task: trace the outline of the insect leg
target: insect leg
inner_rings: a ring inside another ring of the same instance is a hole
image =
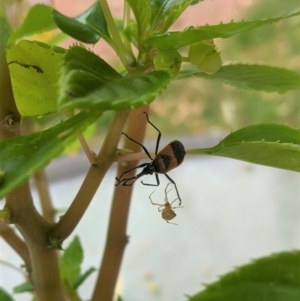
[[[176,190],[179,201],[179,207],[181,204],[181,200],[177,187],[175,182],[166,174],[164,174],[174,185]]]
[[[144,185],[149,186],[159,186],[160,184],[160,183],[159,179],[158,174],[155,173],[156,181],[158,183],[155,184],[145,183],[142,181],[140,182]]]
[[[161,131],[151,122],[150,121],[148,117],[148,115],[145,111],[144,113],[146,116],[148,123],[152,125],[158,132],[159,133],[157,139],[156,148],[155,155],[157,155],[158,151],[158,149],[160,141],[161,135]]]
[[[135,179],[135,180],[142,176],[143,175],[144,175],[143,171],[139,174],[133,177],[121,180],[121,178],[122,178],[124,174],[131,172],[133,170],[147,166],[150,163],[145,163],[141,164],[131,169],[124,172],[119,176],[121,177],[117,177],[115,178],[118,183],[114,185],[117,186],[121,183],[123,182],[124,184],[122,185],[126,186],[130,186],[131,185],[126,185],[126,182],[129,180]]]
[[[149,158],[153,161],[152,156],[151,158],[150,154],[144,145],[129,137],[126,133],[122,132],[123,136],[124,134],[128,139],[141,146]]]
[[[121,181],[123,187],[124,186],[132,186],[138,178],[136,177],[131,177],[133,178],[128,178]],[[116,187],[119,183],[116,185],[115,185]],[[129,182],[131,183],[128,183]]]

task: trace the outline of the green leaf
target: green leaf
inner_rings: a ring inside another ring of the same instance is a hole
[[[31,283],[29,282],[25,282],[19,285],[14,287],[13,289],[13,293],[15,294],[27,292],[32,292],[34,289]]]
[[[1,8],[0,10],[0,45],[1,49],[5,49],[6,48],[6,44],[9,37],[12,32],[12,30],[9,23],[8,22],[5,16],[1,15]],[[2,69],[2,66],[1,67]]]
[[[284,252],[258,259],[247,265],[242,266],[231,272],[223,276],[216,282],[205,286],[205,289],[201,292],[188,298],[189,301],[239,301],[243,300],[252,301],[296,301],[300,300],[300,251]]]
[[[166,72],[156,71],[133,78],[128,79],[124,78],[102,59],[96,55],[82,47],[75,46],[68,51],[63,60],[62,73],[60,83],[60,93],[59,104],[60,108],[67,108],[95,109],[100,111],[109,110],[123,110],[137,107],[150,102],[165,89],[170,80],[169,76]]]
[[[32,116],[48,114],[57,111],[58,85],[60,65],[65,50],[59,47],[50,47],[49,45],[39,42],[22,40],[17,45],[12,48],[7,50],[7,60],[11,77],[14,95],[19,112],[23,116]]]
[[[242,88],[258,90],[262,91],[283,93],[295,89],[300,89],[300,73],[282,68],[261,65],[231,64],[233,65],[222,66],[214,75],[210,75],[194,70],[185,70],[179,73],[176,79],[183,79],[193,77],[202,78],[221,81],[228,84]]]
[[[90,268],[81,275],[78,278],[74,284],[73,289],[77,289],[92,273],[96,271],[96,268],[92,267]]]
[[[4,289],[0,287],[0,300],[3,301],[14,301],[14,300],[11,295],[8,294]]]
[[[171,32],[151,37],[143,41],[144,43],[155,47],[160,49],[169,48],[179,48],[201,41],[217,38],[226,38],[263,26],[267,25],[286,19],[294,17],[300,15],[300,11],[292,14],[275,18],[270,18],[266,19],[249,21],[233,22],[227,23],[225,24],[221,23],[217,25],[209,25],[201,26],[194,28],[188,28],[187,30],[180,32]]]
[[[73,240],[62,255],[61,260],[60,267],[61,277],[64,283],[73,288],[77,280],[80,277],[81,269],[80,267],[83,260],[83,250],[78,236],[75,236]]]
[[[69,95],[70,94],[78,97],[83,96],[101,86],[113,80],[122,78],[122,76],[103,60],[98,56],[92,52],[82,47],[74,46],[68,50],[63,60],[61,72],[60,89],[61,98],[65,98],[65,94]]]
[[[139,40],[138,40],[140,37],[138,33],[137,23],[135,22],[131,22],[122,32],[123,34],[129,42],[131,42],[137,48],[139,47],[138,42],[139,44]]]
[[[56,24],[54,23],[53,18],[51,14],[53,9],[46,5],[42,4],[38,4],[31,7],[27,14],[25,19],[18,29],[9,37],[8,43],[12,43],[21,38],[27,36],[29,36],[56,28]]]
[[[122,299],[121,297],[122,296],[118,296],[117,301],[124,301],[123,297]]]
[[[107,24],[100,5],[99,2],[95,2],[90,8],[80,15],[74,18],[70,18],[62,14],[55,10],[52,11],[53,18],[58,27],[65,33],[79,41],[90,44],[95,44],[101,37],[108,41],[112,40],[108,31]]]
[[[0,140],[0,148],[1,152],[0,161],[0,170],[3,170],[6,174],[5,178],[0,184],[0,200],[10,191],[24,182],[37,171],[45,167],[52,159],[61,154],[68,145],[75,140],[78,133],[82,132],[85,128],[99,117],[99,112],[97,116],[91,112],[83,112],[63,122],[48,130],[27,136],[23,136],[4,140]]]
[[[187,150],[187,153],[192,154],[199,154],[203,153],[216,156],[221,156],[267,166],[300,172],[300,130],[283,125],[271,124],[261,124],[259,125],[249,126],[233,132],[223,139],[220,143],[213,147],[204,149]]]
[[[156,96],[160,94],[167,86],[170,81],[170,77],[168,73],[163,71],[153,71],[153,72],[141,75],[141,76],[133,78],[126,78],[113,81],[94,90],[93,92],[89,93],[82,97],[73,97],[74,93],[73,94],[72,86],[76,87],[76,81],[80,81],[80,77],[77,77],[75,82],[68,82],[68,88],[71,93],[69,93],[63,98],[61,100],[59,104],[61,108],[72,108],[89,109],[102,111],[109,110],[113,110],[117,111],[130,109],[138,107],[144,104],[148,104],[154,100]]]
[[[192,0],[150,0],[151,10],[151,26],[152,30],[161,32],[165,32],[177,19],[184,11],[189,5],[195,4],[203,0],[194,1]]]
[[[147,26],[150,20],[151,15],[150,4],[150,0],[146,0],[142,1],[138,0],[126,0],[130,6],[134,14],[137,24],[138,33],[138,37],[142,37],[144,34]]]

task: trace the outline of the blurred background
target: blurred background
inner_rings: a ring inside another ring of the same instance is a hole
[[[130,241],[126,249],[117,290],[126,301],[185,300],[184,294],[193,294],[201,289],[201,284],[216,280],[219,275],[229,271],[235,266],[247,263],[254,258],[285,250],[300,248],[300,177],[297,173],[260,166],[223,158],[197,157],[186,157],[184,164],[169,174],[176,182],[185,208],[176,209],[177,216],[173,221],[179,225],[168,225],[161,217],[156,206],[152,206],[148,198],[153,189],[137,182],[135,185],[128,230]],[[174,138],[181,140],[187,148],[213,146],[231,131],[253,124],[274,122],[300,128],[300,91],[291,91],[283,95],[245,90],[203,79],[176,81],[151,105],[151,120],[162,132],[161,148]],[[236,63],[263,64],[291,69],[299,72],[300,18],[297,17],[226,39],[216,39],[215,43],[221,52],[223,64]],[[300,10],[299,0],[282,1],[278,0],[212,0],[190,7],[177,21],[171,30],[180,30],[190,25],[215,24],[235,20],[274,17]],[[79,235],[85,252],[84,269],[94,266],[98,267],[101,260],[106,232],[116,170],[114,165],[106,177],[89,209],[73,235],[63,245],[68,245],[75,235]],[[63,211],[68,207],[81,184],[89,165],[86,158],[81,153],[73,152],[71,157],[63,157],[54,161],[47,170],[51,185],[51,190],[55,206]],[[69,1],[44,1],[68,16],[75,16],[88,8],[94,1]],[[0,262],[0,285],[11,291],[13,286],[23,282],[22,274]],[[89,134],[96,133],[91,140],[94,150],[98,150],[113,114],[107,111]],[[120,68],[118,59],[101,40],[96,46],[88,46],[117,68]],[[20,260],[0,238],[0,260],[12,262],[16,268],[22,264]],[[11,15],[24,17],[29,7],[29,1],[8,1]],[[96,276],[95,272],[80,289],[82,296],[88,301]],[[153,201],[163,203],[164,190],[168,181],[164,177],[160,177],[162,185],[154,190]],[[150,129],[145,144],[150,151],[155,150],[156,132]],[[116,16],[122,17],[122,1],[107,1]],[[15,301],[31,301],[30,295],[15,295]],[[38,122],[42,127],[48,121],[55,122],[53,116],[48,116]],[[75,42],[69,39],[61,44],[65,47]],[[175,198],[175,191],[170,191],[170,200]],[[46,41],[48,36],[35,37]],[[0,208],[5,203],[0,200]]]

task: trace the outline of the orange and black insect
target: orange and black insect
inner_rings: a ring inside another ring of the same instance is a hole
[[[161,136],[160,130],[152,123],[150,121],[146,112],[143,112],[146,116],[148,123],[154,127],[158,132],[157,142],[156,143],[155,158],[153,159],[148,151],[145,146],[133,139],[128,136],[127,134],[123,133],[128,139],[141,146],[147,155],[153,162],[148,163],[144,163],[137,166],[136,167],[122,173],[120,177],[116,177],[117,184],[114,185],[116,186],[120,184],[124,186],[131,186],[136,180],[144,175],[152,175],[154,172],[156,179],[156,184],[145,183],[142,181],[140,182],[144,185],[151,186],[159,186],[160,182],[159,179],[158,174],[163,174],[174,184],[177,194],[179,201],[179,206],[181,203],[181,199],[178,192],[176,184],[166,173],[177,167],[182,163],[186,153],[183,145],[180,141],[176,140],[172,141],[166,146],[158,153],[158,149]],[[130,178],[122,178],[125,174],[137,168],[144,168],[141,172],[135,176]]]

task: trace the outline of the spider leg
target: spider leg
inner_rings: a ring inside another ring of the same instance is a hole
[[[150,154],[144,145],[138,142],[127,135],[126,133],[122,132],[122,134],[126,136],[128,139],[141,146],[149,158],[153,161],[152,156],[151,158]]]
[[[170,192],[172,189],[172,187],[168,192],[167,190],[168,186],[172,183],[168,183],[165,189],[165,195],[167,195],[169,191]]]
[[[165,208],[165,205],[161,205],[158,209],[158,212],[162,212]]]
[[[162,204],[154,203],[151,198],[151,195],[156,191],[153,191],[149,196],[150,202],[151,200],[152,205],[156,205],[161,207],[166,205]],[[160,209],[159,207],[158,210]]]
[[[155,173],[156,181],[158,183],[155,184],[145,183],[142,181],[140,182],[144,185],[149,186],[159,186],[160,184],[160,183],[159,179],[158,174]]]
[[[170,222],[166,220],[167,223],[175,225],[179,225],[178,224]]]
[[[174,185],[176,190],[179,201],[179,207],[181,204],[181,198],[180,198],[178,190],[175,182],[166,174],[164,174]]]
[[[171,205],[177,200],[179,199],[177,198],[171,202],[170,205]],[[173,208],[174,208],[174,207],[173,206]]]
[[[157,130],[159,134],[158,135],[157,139],[156,148],[155,155],[157,155],[158,151],[158,149],[160,141],[161,135],[161,131],[151,122],[150,121],[148,117],[148,115],[145,111],[144,113],[146,116],[148,123]]]

